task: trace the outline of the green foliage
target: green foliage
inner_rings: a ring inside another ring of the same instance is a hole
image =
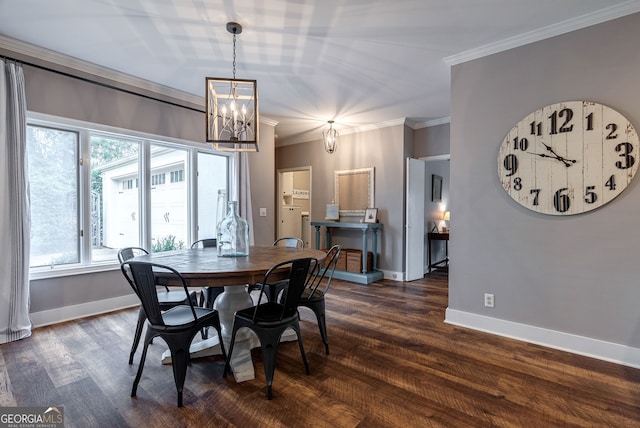
[[[152,252],[158,252],[169,251],[179,249],[184,249],[185,247],[184,241],[178,241],[176,245],[176,237],[173,235],[169,235],[167,236],[158,238],[152,245]]]

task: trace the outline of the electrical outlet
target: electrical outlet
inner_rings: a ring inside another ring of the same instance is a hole
[[[485,293],[484,296],[484,306],[493,308],[494,306],[494,296],[493,294]]]

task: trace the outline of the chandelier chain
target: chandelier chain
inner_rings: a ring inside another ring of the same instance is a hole
[[[236,35],[234,31],[233,38],[233,79],[237,78],[236,77]]]

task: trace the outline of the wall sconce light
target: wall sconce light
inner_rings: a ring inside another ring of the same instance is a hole
[[[242,26],[234,21],[226,24],[227,31],[233,34],[233,79],[206,77],[206,141],[210,143],[213,148],[220,151],[235,152],[258,152],[258,109],[257,86],[256,80],[250,80],[236,79],[236,35],[242,33]]]
[[[337,131],[333,127],[334,120],[329,120],[329,129],[323,132],[323,140],[325,149],[329,154],[333,154],[337,149],[337,140],[339,135]]]

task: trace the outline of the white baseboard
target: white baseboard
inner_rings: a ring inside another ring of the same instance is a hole
[[[601,340],[513,322],[447,308],[445,318],[446,323],[515,339],[556,349],[590,357],[635,368],[640,368],[640,349]]]
[[[32,313],[29,316],[34,328],[40,327],[90,316],[97,315],[139,305],[139,300],[135,294],[123,296],[85,303]]]
[[[404,272],[399,272],[382,270],[382,271],[384,275],[384,279],[386,279],[398,281],[404,281]]]

